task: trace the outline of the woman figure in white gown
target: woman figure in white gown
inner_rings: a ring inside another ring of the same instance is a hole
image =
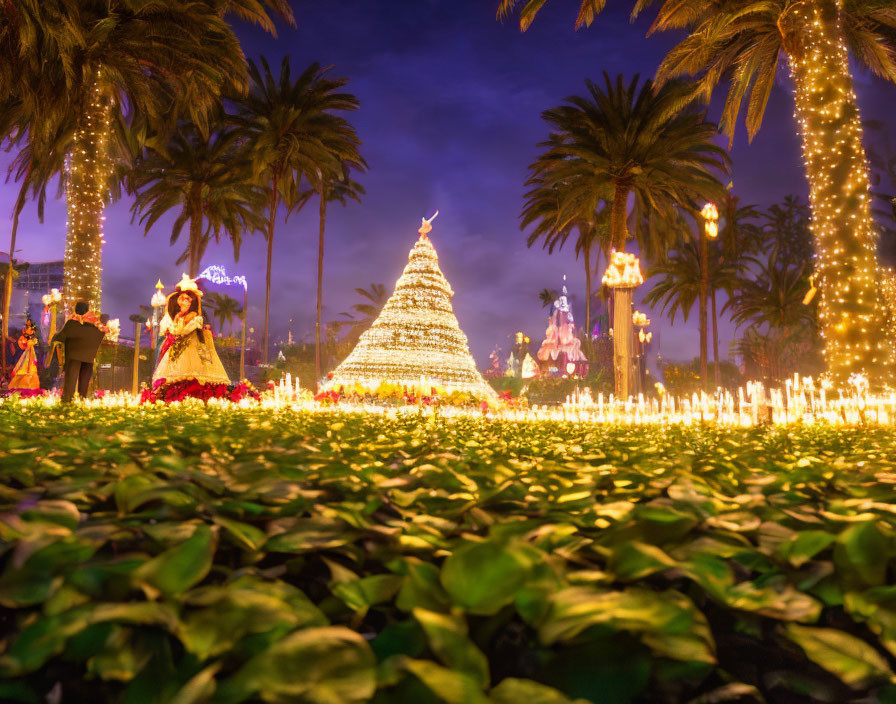
[[[160,324],[160,334],[166,336],[160,351],[159,359],[153,378],[153,386],[163,383],[167,385],[186,380],[193,380],[201,384],[222,384],[229,385],[230,381],[215,349],[212,334],[205,326],[202,315],[201,300],[202,293],[191,279],[185,274],[167,301],[166,312]]]

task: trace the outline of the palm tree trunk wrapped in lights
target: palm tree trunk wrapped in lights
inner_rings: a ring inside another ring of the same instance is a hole
[[[64,260],[64,298],[66,307],[71,311],[78,300],[86,300],[92,309],[99,310],[101,306],[101,283],[104,210],[107,196],[110,165],[108,146],[112,102],[103,86],[101,73],[96,72],[92,78],[93,86],[89,91],[90,97],[75,134],[68,161],[68,170],[66,191],[68,214],[66,246]]]
[[[485,400],[495,398],[497,394],[482,377],[469,350],[467,339],[457,322],[452,305],[453,290],[438,265],[438,256],[427,234],[432,228],[425,220],[420,230],[420,237],[410,252],[408,263],[396,284],[395,290],[370,328],[362,334],[355,348],[324,385],[323,390],[344,388],[348,392],[354,390],[375,394],[383,383],[428,395],[432,388],[446,392],[461,391]]]
[[[870,186],[866,156],[862,143],[862,128],[841,24],[841,8],[839,0],[817,0],[812,3],[796,3],[779,21],[796,89],[796,110],[802,133],[804,159],[808,175],[813,212],[812,225],[816,243],[816,274],[820,292],[819,315],[829,370],[838,381],[843,382],[852,374],[863,373],[879,379],[890,379],[893,368],[893,341],[878,333],[884,326],[884,313],[877,287],[876,243],[870,205]]]

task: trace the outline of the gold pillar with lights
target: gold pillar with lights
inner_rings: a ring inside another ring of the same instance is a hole
[[[852,81],[842,19],[841,0],[816,0],[792,5],[779,22],[795,86],[796,113],[802,133],[803,155],[809,180],[816,253],[815,280],[820,292],[819,317],[828,368],[834,380],[842,384],[853,374],[863,374],[877,382],[890,381],[894,367],[893,341],[880,334],[885,322],[884,305],[877,284],[876,236],[870,209],[870,183],[866,156],[862,142],[862,125]]]
[[[633,254],[614,250],[611,255],[609,265],[602,279],[602,284],[613,290],[614,301],[613,329],[615,394],[618,399],[625,400],[629,399],[634,371],[632,359],[633,335],[633,320],[632,303],[634,289],[643,283],[644,279],[640,270],[638,258]]]
[[[105,88],[101,72],[87,73],[92,84],[89,102],[79,120],[67,162],[67,180],[66,189],[68,222],[64,263],[64,299],[66,308],[71,311],[78,300],[86,300],[92,309],[98,312],[101,307],[101,288],[103,225],[110,172],[109,141],[112,101]]]

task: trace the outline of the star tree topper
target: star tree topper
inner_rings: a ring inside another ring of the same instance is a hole
[[[437,210],[432,217],[427,220],[426,218],[422,218],[422,223],[420,228],[418,231],[422,239],[427,239],[428,233],[433,229],[431,224],[438,215],[439,211]]]

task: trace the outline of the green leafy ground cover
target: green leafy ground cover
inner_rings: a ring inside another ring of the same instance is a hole
[[[0,701],[44,702],[51,689],[65,702],[134,703],[248,702],[518,704],[896,701],[896,587],[893,580],[896,440],[888,430],[819,428],[738,430],[593,426],[379,418],[358,415],[180,408],[125,410],[43,409],[6,404],[0,410]]]

